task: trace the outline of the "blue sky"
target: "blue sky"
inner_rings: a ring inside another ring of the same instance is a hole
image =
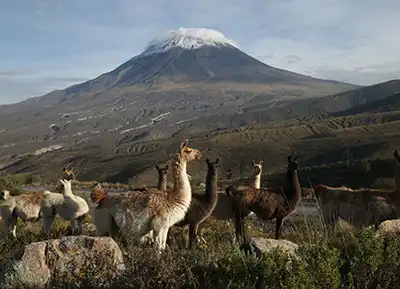
[[[0,104],[14,102],[30,97],[44,94],[58,88],[63,88],[95,77],[114,68],[142,51],[151,39],[171,29],[182,27],[211,28],[221,32],[238,43],[242,50],[270,65],[317,77],[346,81],[366,85],[400,77],[400,37],[398,37],[400,0],[246,0],[195,0],[150,0],[144,1],[112,0],[0,0]]]

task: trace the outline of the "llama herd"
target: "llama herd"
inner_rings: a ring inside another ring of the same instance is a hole
[[[217,186],[218,179],[219,157],[213,162],[206,158],[207,170],[204,194],[192,194],[190,181],[187,171],[187,164],[202,159],[201,151],[188,146],[188,139],[181,143],[175,158],[171,161],[173,174],[173,188],[167,188],[167,179],[168,165],[163,168],[157,165],[158,177],[158,187],[137,188],[126,193],[110,194],[99,184],[95,185],[90,194],[90,199],[95,205],[93,216],[97,236],[109,236],[113,238],[120,235],[123,239],[141,243],[148,239],[154,243],[158,252],[165,249],[169,230],[172,226],[189,227],[189,249],[196,241],[207,242],[199,235],[199,225],[211,216],[220,221],[234,221],[236,239],[239,243],[246,238],[244,230],[246,217],[252,214],[263,220],[276,220],[275,239],[282,238],[281,230],[284,219],[295,211],[301,200],[301,190],[298,175],[298,157],[287,157],[286,182],[280,189],[261,187],[262,161],[258,163],[253,161],[250,182],[245,188],[239,188],[233,183],[220,193]],[[8,190],[0,191],[0,210],[3,223],[3,232],[16,237],[16,227],[18,218],[25,222],[35,222],[41,220],[43,232],[49,235],[54,219],[57,215],[63,219],[70,221],[72,231],[82,235],[84,219],[89,212],[89,205],[83,198],[73,194],[71,183],[75,178],[73,172],[64,168],[60,186],[56,188],[56,192],[27,193],[13,197]],[[322,209],[322,214],[329,228],[333,228],[339,217],[359,227],[373,225],[377,226],[385,220],[396,219],[400,214],[400,172],[396,168],[396,190],[390,191],[367,189],[354,190],[344,187],[335,188],[320,184],[313,187],[314,191]],[[396,149],[394,156],[400,164],[400,157]]]

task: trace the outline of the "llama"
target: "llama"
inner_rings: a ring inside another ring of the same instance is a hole
[[[145,193],[131,192],[124,194],[110,196],[100,189],[91,191],[91,200],[98,205],[95,210],[95,220],[97,235],[102,236],[110,235],[114,238],[117,233],[133,238],[136,242],[151,231],[155,237],[155,244],[159,253],[165,249],[168,232],[169,228],[179,221],[183,220],[191,202],[192,196],[191,188],[186,171],[187,163],[201,158],[202,154],[199,150],[188,147],[188,139],[182,142],[173,167],[174,186],[172,190],[163,191],[156,189],[150,189]]]
[[[72,233],[76,228],[78,225],[78,233],[82,235],[83,227],[83,222],[86,216],[89,211],[89,207],[86,201],[81,197],[74,195],[72,191],[71,184],[71,180],[63,179],[65,180],[59,179],[63,186],[63,194],[48,192],[43,198],[41,203],[42,219],[42,224],[43,230],[45,234],[49,234],[51,228],[55,217],[57,214],[63,219],[71,221],[71,227]]]
[[[275,190],[268,188],[257,189],[252,187],[242,191],[235,190],[233,187],[228,187],[227,190],[233,196],[237,198],[235,205],[235,227],[236,235],[246,240],[244,232],[244,219],[250,212],[254,212],[258,218],[265,220],[271,220],[276,219],[275,239],[278,239],[282,237],[281,230],[284,218],[293,213],[298,206],[301,200],[301,190],[298,178],[298,164],[297,162],[298,156],[293,158],[289,155],[288,159],[288,163],[286,172],[287,186],[284,190]]]
[[[25,222],[37,222],[41,217],[41,209],[40,205],[43,198],[49,192],[32,192],[19,195],[15,196],[11,196],[8,190],[0,191],[0,212],[3,222],[3,233],[10,233],[16,238],[16,228],[18,217]]]
[[[226,221],[230,222],[230,220],[234,219],[235,214],[234,205],[235,199],[230,195],[230,191],[223,193],[219,193],[217,203],[214,210],[211,215],[216,219],[222,221]],[[252,160],[252,172],[250,178],[250,182],[248,186],[250,188],[260,189],[263,162],[262,160],[257,163]],[[238,240],[238,235],[236,235],[236,239]],[[234,239],[233,243],[236,240]]]
[[[321,208],[322,215],[326,225],[328,233],[332,233],[337,221],[339,217],[358,228],[373,225],[377,228],[381,222],[390,219],[396,219],[400,213],[400,172],[399,168],[400,158],[398,151],[394,150],[394,156],[397,161],[395,177],[396,187],[395,191],[389,191],[373,189],[353,189],[345,187],[331,187],[321,184],[312,187],[314,191]]]
[[[217,182],[218,176],[219,158],[217,158],[215,162],[211,162],[207,157],[206,161],[208,169],[207,171],[206,182],[205,194],[201,195],[192,194],[192,201],[188,210],[183,220],[175,224],[175,226],[183,227],[184,226],[189,225],[189,249],[192,249],[193,243],[199,239],[198,233],[198,229],[199,225],[203,222],[210,216],[214,209],[216,205],[218,198],[218,193]],[[205,241],[202,237],[202,241],[205,242]]]

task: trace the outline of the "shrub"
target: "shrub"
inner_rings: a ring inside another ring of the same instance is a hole
[[[14,176],[12,175],[6,175],[8,176],[1,177],[0,180],[0,189],[3,190],[9,190],[12,195],[18,195],[22,193],[23,193],[23,191],[21,185],[22,185],[20,180]]]

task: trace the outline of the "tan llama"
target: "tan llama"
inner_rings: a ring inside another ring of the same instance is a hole
[[[57,214],[63,219],[71,221],[71,228],[73,232],[78,224],[78,233],[82,235],[83,226],[83,222],[87,213],[89,212],[89,207],[86,201],[82,197],[76,196],[72,193],[71,182],[73,180],[65,180],[60,180],[63,186],[63,194],[55,193],[48,192],[43,198],[41,203],[42,219],[42,224],[44,233],[47,234],[49,233],[53,223],[54,219]]]
[[[400,215],[400,172],[399,168],[400,158],[398,151],[395,150],[394,155],[397,161],[395,177],[396,187],[395,191],[389,191],[363,188],[361,189],[353,189],[345,187],[331,187],[321,184],[313,186],[314,191],[318,200],[328,231],[331,232],[335,227],[339,217],[358,228],[373,225],[377,228],[381,222],[391,219],[397,219]]]
[[[191,202],[192,196],[191,188],[186,171],[187,163],[201,158],[201,151],[188,147],[188,140],[182,142],[175,160],[173,164],[173,173],[174,185],[173,189],[164,191],[156,189],[150,189],[144,193],[135,191],[124,194],[109,196],[100,188],[91,192],[91,199],[97,206],[94,213],[96,226],[98,235],[102,236],[109,235],[113,237],[119,232],[125,237],[132,238],[133,241],[138,241],[152,230],[154,237],[156,246],[159,252],[165,249],[167,236],[169,228],[179,221],[183,220]]]
[[[9,190],[4,190],[0,192],[0,213],[2,218],[3,224],[3,233],[10,233],[16,238],[16,229],[18,218],[19,218],[25,222],[35,222],[39,220],[41,216],[41,208],[40,204],[45,194],[48,194],[48,192],[32,192],[19,195],[15,196],[11,196]]]

